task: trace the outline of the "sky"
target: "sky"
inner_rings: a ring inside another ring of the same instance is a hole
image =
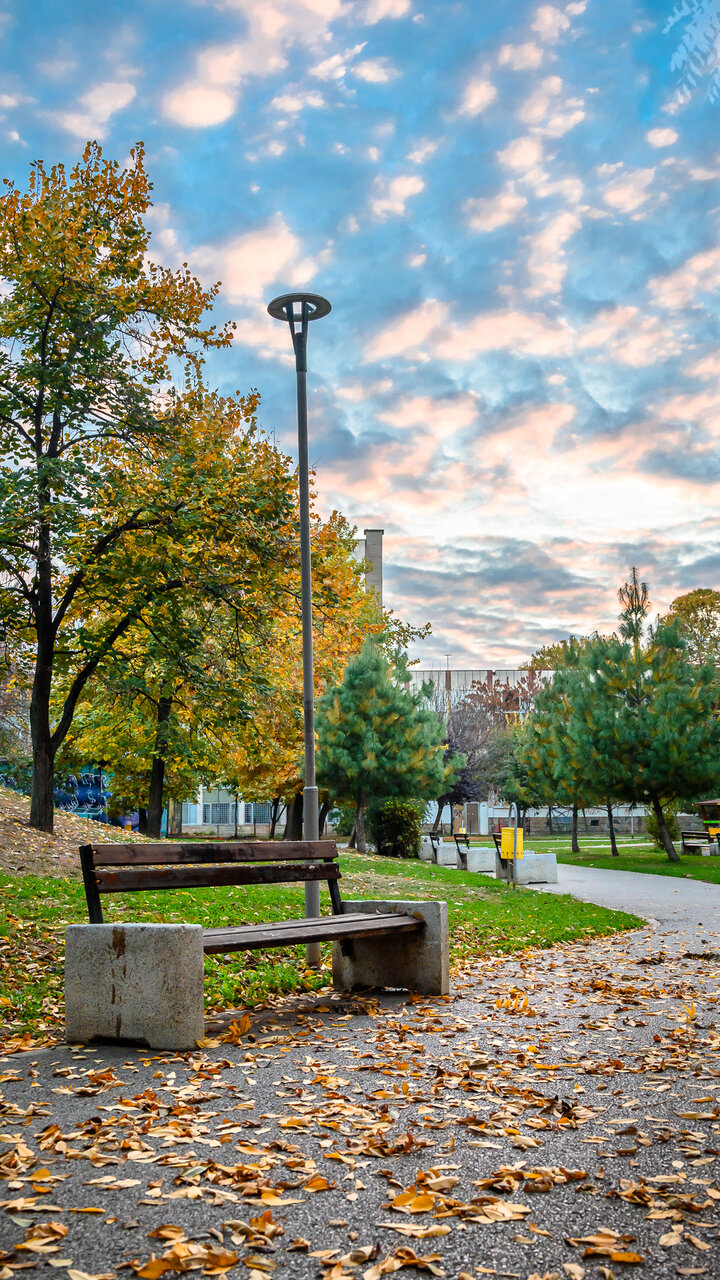
[[[432,624],[432,635],[413,647],[423,665],[514,667],[545,642],[615,625],[618,589],[634,564],[649,583],[654,612],[694,586],[720,587],[720,353],[718,323],[720,176],[720,0],[687,0],[675,9],[665,0],[586,0],[548,5],[512,0],[98,0],[0,0],[0,173],[24,186],[32,160],[74,162],[89,137],[119,161],[142,139],[154,188],[152,255],[167,266],[187,261],[204,283],[222,281],[215,316],[237,322],[234,347],[212,355],[207,376],[224,391],[260,389],[262,424],[290,454],[295,452],[294,370],[288,330],[265,313],[269,299],[294,288],[322,293],[334,309],[309,329],[310,446],[320,512],[339,508],[356,526],[385,529],[385,603],[407,622]]]

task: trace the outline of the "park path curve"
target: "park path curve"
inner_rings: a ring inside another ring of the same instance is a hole
[[[720,885],[683,878],[626,871],[591,868],[558,863],[558,885],[534,885],[529,887],[542,892],[569,894],[581,900],[610,908],[629,912],[667,927],[720,930]]]

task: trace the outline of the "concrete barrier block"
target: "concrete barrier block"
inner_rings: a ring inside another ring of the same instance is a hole
[[[204,1033],[203,982],[204,972],[203,927],[195,924],[137,924],[70,925],[66,930],[65,980],[66,1040],[71,1043],[86,1043],[96,1038],[139,1041],[155,1049],[191,1050]]]
[[[523,858],[517,860],[516,884],[540,883],[557,884],[558,880],[556,855],[552,853],[535,853],[531,851],[526,851]]]
[[[458,855],[457,848],[454,841],[450,842],[444,842],[439,845],[437,859],[437,865],[457,868],[458,864]]]
[[[421,839],[420,855],[420,859],[426,862],[432,863],[433,859],[433,852],[432,843],[429,836],[423,836]]]
[[[494,848],[477,848],[471,847],[467,852],[467,871],[477,873],[494,874],[496,867],[495,863],[496,855]]]
[[[352,956],[343,955],[340,943],[333,943],[333,984],[337,990],[349,990],[359,987],[380,987],[405,989],[428,995],[444,995],[449,993],[449,944],[447,903],[440,901],[362,901],[343,902],[345,913],[390,913],[411,915],[424,921],[425,928],[419,933],[400,933],[351,940]]]

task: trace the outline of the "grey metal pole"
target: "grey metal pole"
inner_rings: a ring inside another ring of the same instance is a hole
[[[306,304],[302,302],[302,327],[295,337],[298,433],[298,465],[300,521],[302,639],[304,748],[303,831],[305,841],[319,840],[319,811],[315,761],[314,694],[314,669],[312,615],[312,587],[309,490],[309,461],[307,415],[307,373],[306,340],[307,331]],[[320,916],[320,882],[305,882],[305,914],[307,918]],[[320,967],[320,943],[307,943],[306,948],[306,961],[312,967]]]
[[[305,841],[317,841],[319,837],[319,810],[315,760],[314,688],[309,480],[307,405],[307,333],[309,320],[321,318],[330,312],[331,306],[327,299],[312,293],[281,294],[267,306],[270,315],[289,324],[296,361],[298,436],[298,472],[300,519],[301,588],[304,746],[303,833]],[[320,916],[319,882],[305,882],[305,918]],[[306,960],[311,967],[320,967],[320,943],[307,943]]]

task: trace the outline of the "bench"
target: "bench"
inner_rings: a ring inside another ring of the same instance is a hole
[[[681,841],[681,853],[686,854],[693,854],[702,853],[704,849],[714,843],[706,830],[698,831],[681,829],[680,833]]]
[[[338,940],[345,954],[351,954],[352,938],[419,931],[425,926],[417,918],[388,913],[370,915],[345,912],[338,883],[341,878],[336,844],[322,841],[232,842],[159,844],[103,844],[82,846],[79,850],[90,923],[103,924],[101,895],[150,890],[327,881],[332,909],[331,916],[205,929],[203,935],[203,948],[206,954],[228,953],[246,949],[259,949]]]
[[[467,870],[467,854],[470,848],[469,837],[467,833],[453,833],[457,852],[457,867],[463,870]]]
[[[400,902],[342,901],[339,886],[341,876],[336,845],[325,841],[212,842],[82,845],[80,857],[90,924],[68,926],[66,933],[66,1038],[72,1043],[101,1038],[139,1040],[154,1048],[190,1048],[203,1034],[203,955],[333,941],[333,984],[342,991],[362,986],[400,987],[431,995],[449,992],[447,904],[443,902]],[[105,924],[101,899],[107,894],[259,884],[301,883],[311,881],[327,882],[332,914],[325,916],[210,928],[185,924]]]

